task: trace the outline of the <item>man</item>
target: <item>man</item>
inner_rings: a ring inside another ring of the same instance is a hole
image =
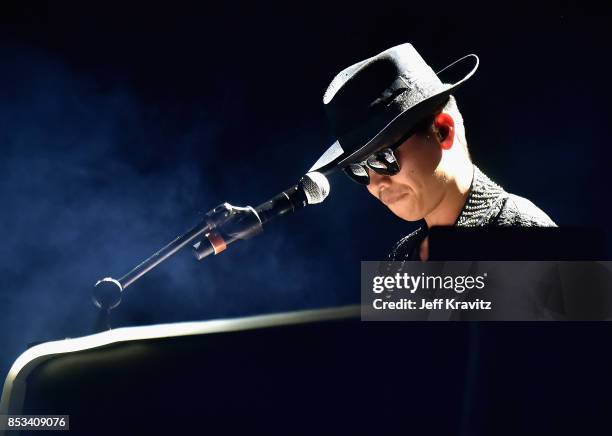
[[[396,215],[407,221],[421,221],[420,227],[397,243],[389,257],[393,260],[436,259],[434,227],[451,226],[451,232],[464,233],[461,259],[496,260],[506,259],[579,260],[588,252],[596,259],[592,236],[583,244],[584,230],[576,235],[560,229],[525,229],[529,227],[557,227],[549,217],[528,200],[509,193],[491,180],[471,161],[462,118],[452,93],[473,75],[479,64],[475,55],[466,56],[435,74],[410,44],[403,44],[346,68],[333,79],[324,96],[324,105],[338,140],[321,157],[311,170],[326,172],[341,167],[350,178],[363,185]],[[418,374],[417,380],[426,380],[429,389],[440,393],[441,410],[461,410],[457,434],[494,434],[500,432],[499,422],[504,421],[502,433],[515,434],[528,422],[531,429],[556,428],[552,417],[560,414],[540,413],[542,408],[562,411],[565,417],[580,409],[575,399],[585,396],[570,386],[565,396],[556,387],[566,372],[558,363],[564,360],[580,367],[582,354],[567,349],[567,330],[541,329],[533,323],[518,329],[509,324],[467,323],[440,330],[417,322],[405,342],[415,358],[400,365],[405,374]],[[594,299],[592,293],[578,305],[579,296],[570,292],[559,299],[546,292],[543,307],[574,320],[587,313],[596,314],[604,307],[604,293]],[[445,349],[457,350],[455,357],[441,362],[430,353]],[[561,289],[555,272],[536,285],[540,287],[553,280],[553,289]],[[529,314],[539,313],[529,305],[539,298],[530,298],[519,308],[530,307]],[[415,382],[412,398],[426,397]],[[438,383],[439,377],[450,373],[452,382]],[[460,72],[468,60],[474,63],[466,72]],[[521,227],[519,233],[503,227]],[[521,244],[526,241],[529,245],[523,252]],[[459,314],[455,319],[470,319]],[[496,240],[487,245],[489,236]],[[443,319],[436,314],[431,319]],[[427,234],[432,238],[430,248]],[[449,260],[442,255],[438,260]]]
[[[390,255],[391,260],[427,260],[429,253],[427,233],[429,228],[436,226],[478,227],[483,226],[552,227],[556,224],[529,200],[509,193],[486,176],[470,159],[462,117],[451,93],[473,75],[478,66],[478,56],[469,55],[453,63],[436,74],[425,62],[411,44],[402,44],[344,69],[332,81],[323,98],[326,110],[338,139],[311,169],[326,172],[340,166],[350,178],[363,185],[398,217],[408,221],[423,221],[419,228],[398,242]],[[470,59],[474,66],[457,81],[451,78]]]

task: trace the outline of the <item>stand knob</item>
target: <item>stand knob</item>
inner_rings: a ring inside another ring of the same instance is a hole
[[[107,310],[109,311],[119,305],[121,301],[121,296],[123,289],[120,283],[115,279],[108,277],[96,282],[92,297],[94,304],[101,309]]]

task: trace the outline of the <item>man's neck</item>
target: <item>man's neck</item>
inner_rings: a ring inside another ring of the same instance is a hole
[[[453,178],[448,180],[448,184],[443,197],[439,204],[425,218],[428,228],[436,226],[453,226],[456,222],[465,204],[468,197],[474,173],[474,166],[469,160],[467,165],[462,165],[462,170],[454,174]]]

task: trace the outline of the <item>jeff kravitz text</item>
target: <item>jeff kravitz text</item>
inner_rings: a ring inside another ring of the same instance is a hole
[[[421,299],[420,302],[404,298],[397,301],[386,301],[381,298],[377,298],[373,300],[373,308],[377,310],[438,310],[442,309],[449,310],[491,310],[491,302],[479,299],[467,302],[463,301],[458,301],[453,298],[439,298],[431,300]]]

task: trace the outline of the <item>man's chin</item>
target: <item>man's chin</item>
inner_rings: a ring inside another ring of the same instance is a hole
[[[398,205],[389,205],[387,206],[393,214],[402,219],[406,221],[413,222],[419,221],[424,218],[424,214],[422,214],[416,211],[403,208]]]

